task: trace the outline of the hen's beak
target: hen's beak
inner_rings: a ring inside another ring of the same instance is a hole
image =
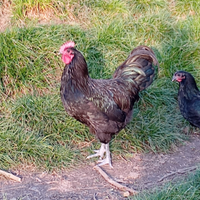
[[[176,81],[176,77],[177,76],[173,75],[172,82],[175,81]]]

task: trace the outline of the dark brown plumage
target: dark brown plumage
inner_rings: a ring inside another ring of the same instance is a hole
[[[200,92],[198,88],[197,87],[196,82],[194,78],[190,73],[183,71],[177,71],[173,76],[172,82],[173,81],[177,81],[179,84],[178,96],[178,100],[180,111],[184,118],[190,122],[190,124],[199,128],[200,128]]]
[[[102,144],[100,150],[94,152],[97,153],[88,157],[89,158],[96,156],[100,156],[100,165],[109,164],[112,168],[109,147],[109,143],[113,135],[117,133],[124,128],[131,119],[134,104],[139,98],[139,92],[148,87],[152,83],[155,72],[154,68],[151,64],[158,65],[158,62],[153,51],[148,46],[140,46],[134,49],[123,64],[118,67],[113,75],[113,78],[105,80],[101,79],[99,80],[90,78],[88,73],[87,64],[83,56],[79,51],[74,48],[75,44],[72,42],[67,42],[61,47],[60,51],[63,61],[66,65],[63,72],[61,80],[61,89],[60,91],[61,97],[64,107],[68,114],[89,127],[91,132],[96,135]],[[103,161],[102,159],[106,151],[106,157]]]

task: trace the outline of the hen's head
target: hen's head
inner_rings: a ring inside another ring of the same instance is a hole
[[[62,59],[65,64],[69,64],[72,60],[74,56],[74,53],[73,48],[75,47],[75,43],[72,41],[67,41],[67,42],[63,44],[60,48],[60,51],[59,51],[62,56]]]
[[[181,82],[186,79],[186,76],[188,73],[184,71],[178,71],[176,72],[175,72],[173,76],[172,81],[176,81],[180,83]]]

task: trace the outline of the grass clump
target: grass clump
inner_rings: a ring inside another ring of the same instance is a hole
[[[45,90],[49,86],[56,87],[56,81],[60,80],[60,77],[56,77],[56,75],[60,76],[60,59],[58,55],[59,47],[64,41],[64,38],[68,37],[74,39],[75,39],[77,34],[80,36],[84,33],[79,29],[73,28],[69,29],[68,27],[64,28],[63,26],[52,26],[48,27],[42,27],[34,28],[34,27],[22,29],[15,29],[9,32],[0,33],[0,39],[1,47],[0,60],[1,66],[0,64],[1,89],[5,94],[10,95],[14,95],[21,92],[26,93],[35,90],[40,89],[40,91]]]
[[[198,170],[195,173],[191,174],[190,175],[190,176],[176,183],[169,183],[167,184],[163,187],[153,192],[139,194],[138,196],[132,198],[130,199],[139,200],[166,200],[170,199],[177,200],[194,200],[199,199],[200,191],[200,170]]]
[[[13,11],[15,19],[18,19],[26,17],[35,18],[33,17],[38,16],[43,13],[52,11],[50,12],[56,13],[57,9],[57,2],[52,0],[18,0],[14,0],[12,1],[13,7]]]
[[[0,123],[1,129],[1,135],[0,140],[1,152],[0,159],[1,161],[0,168],[6,168],[12,165],[16,166],[21,163],[25,163],[29,164],[33,162],[36,166],[52,169],[65,167],[75,162],[79,157],[80,150],[77,147],[77,143],[80,143],[87,138],[86,133],[89,133],[84,126],[73,119],[68,117],[61,104],[60,97],[57,95],[35,96],[25,96],[14,101],[11,101],[4,105],[5,113],[1,115]]]

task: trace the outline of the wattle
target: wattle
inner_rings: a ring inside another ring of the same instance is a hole
[[[67,55],[63,54],[62,57],[62,59],[65,64],[69,64],[72,60],[73,56],[72,58],[72,55]]]

